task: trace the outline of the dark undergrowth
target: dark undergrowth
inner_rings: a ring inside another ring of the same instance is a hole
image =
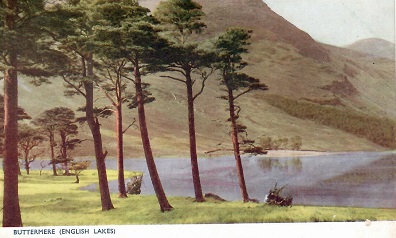
[[[299,100],[295,100],[277,95],[266,95],[262,97],[266,102],[273,106],[282,110],[288,114],[297,118],[311,120],[323,125],[329,126],[367,139],[377,144],[387,148],[396,149],[396,121],[383,117],[368,115],[348,107],[339,108],[330,106],[326,106],[306,101]]]

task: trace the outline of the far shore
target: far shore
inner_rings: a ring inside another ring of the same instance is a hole
[[[317,151],[303,150],[299,151],[293,150],[268,150],[268,154],[258,155],[261,157],[298,157],[302,156],[306,157],[313,156],[321,156],[339,154],[347,153],[360,152],[366,152],[364,151]],[[370,151],[372,152],[381,152],[379,151]],[[385,149],[383,152],[386,151]],[[369,151],[365,151],[368,152],[370,152]]]
[[[277,158],[288,157],[297,157],[324,156],[329,155],[349,153],[358,152],[381,152],[381,151],[327,151],[307,150],[268,150],[268,154],[256,155],[259,157],[273,157]],[[205,154],[199,154],[199,158],[214,158],[226,156],[233,156],[233,153],[220,153],[214,154],[209,155]],[[175,159],[179,158],[182,159],[189,158],[189,154],[181,155],[170,155],[161,155],[154,157],[157,159],[165,158],[170,159]],[[89,159],[93,160],[96,158],[93,156],[89,156],[86,155],[82,156],[76,156],[75,158],[78,160],[89,160]],[[128,157],[124,159],[144,159],[144,156],[135,157]],[[46,157],[42,157],[36,161],[45,160],[51,160]],[[105,159],[117,159],[113,156],[109,156]],[[243,154],[243,156],[247,156],[249,154]],[[382,152],[388,151],[387,150],[383,150]],[[0,168],[2,167],[0,163]]]
[[[342,152],[337,152],[319,151],[307,151],[287,150],[268,150],[268,153],[264,155],[260,155],[260,156],[265,157],[290,157],[309,156],[313,156],[328,155],[336,153],[340,153]]]

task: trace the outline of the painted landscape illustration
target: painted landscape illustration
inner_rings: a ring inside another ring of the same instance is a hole
[[[0,5],[0,43],[1,111],[1,175],[2,227],[17,227],[159,224],[199,224],[394,221],[396,217],[396,97],[394,40],[363,36],[355,42],[335,45],[316,39],[275,10],[276,1],[248,0],[24,0],[1,0]],[[291,9],[300,1],[281,1]],[[322,24],[323,31],[338,37]],[[354,34],[352,27],[345,34]]]

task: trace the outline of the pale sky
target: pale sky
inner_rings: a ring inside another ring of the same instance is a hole
[[[365,38],[380,38],[395,43],[395,0],[263,0],[271,9],[296,26],[309,34],[316,40],[320,42],[338,46],[344,46]]]

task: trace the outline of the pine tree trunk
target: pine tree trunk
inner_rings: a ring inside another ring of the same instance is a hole
[[[28,157],[29,157],[29,153],[25,150],[25,159],[24,157],[25,163],[25,169],[27,173],[28,176],[30,173],[30,163]]]
[[[18,175],[22,176],[21,168],[20,167],[19,162],[18,164]]]
[[[229,105],[230,117],[232,129],[231,133],[233,146],[235,160],[236,162],[237,175],[238,174],[239,185],[241,192],[242,198],[244,202],[248,202],[249,198],[247,190],[245,181],[243,168],[240,154],[240,150],[238,136],[236,120],[234,98],[232,90],[228,89],[228,97]]]
[[[118,190],[119,192],[118,196],[122,198],[126,198],[127,194],[125,185],[124,170],[124,163],[123,142],[123,136],[122,115],[122,105],[120,102],[120,104],[116,106],[116,127],[117,147],[117,157],[118,177]]]
[[[100,128],[100,124],[97,118],[95,118],[93,104],[94,97],[93,96],[93,81],[86,80],[84,84],[86,95],[86,112],[87,122],[91,131],[93,138],[98,175],[100,195],[101,197],[102,211],[114,209],[111,199],[109,189],[106,169],[105,158],[107,154],[103,152],[103,148],[101,135]],[[87,73],[89,78],[92,79],[93,77],[93,67],[92,56],[87,57]]]
[[[18,102],[18,86],[17,73],[15,69],[9,69],[5,71],[4,80],[4,108],[5,112],[4,119],[4,158],[3,162],[4,178],[4,187],[3,210],[3,227],[18,227],[22,226],[22,222],[20,210],[18,190],[18,176],[19,172],[18,151],[18,136],[17,114]]]
[[[62,159],[64,160],[65,174],[67,176],[69,176],[70,175],[68,167],[67,155],[66,136],[63,132],[60,133],[61,141],[61,151]]]
[[[57,176],[56,164],[55,161],[54,144],[55,144],[54,140],[54,136],[53,132],[48,132],[51,134],[49,135],[50,143],[51,157],[52,167],[53,175],[56,176]]]
[[[30,165],[29,161],[26,161],[26,162],[25,168],[28,176],[30,173],[30,167],[29,169]]]
[[[18,173],[19,169],[18,158],[18,125],[17,121],[18,103],[18,92],[17,63],[17,53],[15,49],[9,48],[10,53],[8,59],[10,66],[4,73],[4,156],[3,162],[4,180],[4,186],[3,190],[4,194],[3,199],[3,227],[22,227],[22,221],[19,202],[18,185]],[[6,3],[7,8],[4,25],[6,31],[10,31],[15,30],[15,26],[17,10],[17,0],[7,0]],[[14,44],[18,44],[18,42],[14,42]]]
[[[203,197],[202,189],[199,170],[197,154],[196,138],[195,127],[194,105],[193,92],[193,86],[191,76],[191,72],[187,70],[186,75],[187,96],[188,100],[188,119],[189,131],[190,149],[191,165],[193,181],[194,188],[195,194],[195,200],[198,202],[203,202],[205,201]]]
[[[138,106],[138,117],[141,136],[144,152],[150,176],[160,207],[161,212],[170,211],[172,210],[172,206],[169,203],[166,196],[159,177],[153,156],[149,138],[145,115],[144,102],[144,97],[142,88],[141,77],[138,63],[136,63],[134,68],[135,84],[136,94]]]

